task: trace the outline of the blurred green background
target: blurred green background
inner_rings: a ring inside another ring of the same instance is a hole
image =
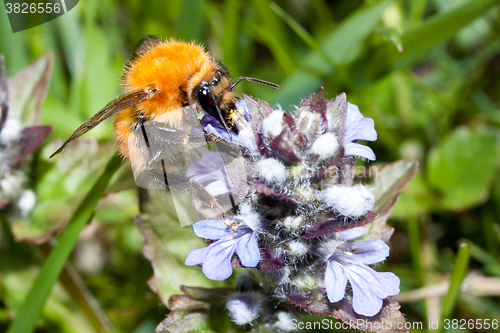
[[[369,144],[377,156],[376,166],[404,158],[419,159],[420,171],[399,201],[389,223],[397,229],[391,240],[391,255],[381,269],[395,272],[401,279],[401,309],[409,322],[427,322],[437,318],[460,243],[466,239],[470,245],[471,259],[466,278],[467,284],[449,319],[500,319],[500,184],[498,180],[500,121],[500,13],[497,0],[388,0],[310,1],[164,0],[83,0],[67,14],[46,24],[15,34],[11,32],[6,13],[0,9],[0,53],[4,54],[9,77],[46,52],[55,52],[54,67],[49,93],[42,107],[41,124],[54,126],[54,131],[25,167],[28,178],[27,186],[37,193],[37,205],[31,216],[9,220],[16,243],[3,241],[0,247],[0,331],[6,330],[22,303],[55,239],[42,245],[65,225],[115,149],[111,121],[106,121],[84,137],[67,152],[50,161],[48,157],[77,127],[118,95],[123,67],[137,42],[147,35],[200,41],[215,58],[222,60],[234,77],[250,76],[278,83],[280,90],[244,81],[235,90],[289,109],[323,85],[329,99],[345,91],[350,102],[358,105],[363,114],[375,120],[379,140]],[[154,274],[151,264],[143,255],[143,239],[133,220],[139,209],[130,168],[122,167],[98,205],[93,221],[83,232],[63,276],[56,284],[37,322],[36,332],[97,332],[104,327],[106,332],[151,332],[169,311],[148,286],[147,280]],[[172,244],[163,244],[175,283],[164,292],[173,294],[180,283],[202,286],[221,286],[206,279],[197,267],[183,267],[183,261],[189,251],[201,245],[190,229],[168,222],[170,226],[162,226],[163,240],[172,239]],[[486,331],[469,327],[459,332]]]

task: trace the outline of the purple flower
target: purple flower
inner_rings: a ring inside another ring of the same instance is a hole
[[[318,252],[322,258],[326,261],[326,267],[324,283],[329,301],[332,303],[338,302],[344,298],[347,282],[348,280],[352,288],[353,296],[353,308],[356,313],[366,316],[373,316],[377,314],[382,307],[382,302],[386,297],[400,293],[399,286],[400,282],[398,277],[395,274],[387,272],[377,272],[368,266],[385,260],[389,253],[389,247],[382,240],[367,240],[354,243],[349,243],[344,240],[333,240],[319,247]],[[338,234],[339,237],[358,237],[362,234],[361,229],[357,228],[352,229]]]
[[[364,157],[370,160],[375,160],[376,158],[374,153],[371,148],[354,142],[354,141],[361,140],[375,141],[377,138],[377,132],[375,131],[373,119],[363,117],[363,116],[356,105],[348,103],[347,120],[346,118],[344,143],[345,155],[354,155]]]
[[[207,113],[205,113],[201,121],[201,124],[203,128],[204,128],[206,132],[213,135],[224,139],[228,141],[230,141],[229,135],[227,131],[223,126],[216,118],[212,116]],[[230,132],[232,137],[237,136],[237,134],[235,131],[231,130]]]
[[[234,253],[236,252],[242,264],[247,267],[256,267],[260,260],[260,252],[256,237],[256,232],[260,227],[260,219],[258,214],[252,213],[245,215],[239,215],[223,220],[206,220],[195,223],[193,227],[195,234],[199,237],[216,241],[204,248],[193,250],[188,256],[185,262],[186,265],[202,265],[202,270],[207,277],[213,280],[226,280],[232,273],[231,260]]]
[[[201,121],[202,126],[206,133],[211,134],[215,136],[234,143],[246,148],[253,156],[258,156],[259,154],[251,124],[250,113],[248,106],[245,100],[239,100],[236,104],[237,111],[233,115],[234,122],[238,128],[238,134],[234,130],[230,130],[231,138],[226,129],[212,116],[206,113],[205,114]]]
[[[214,196],[218,196],[224,194],[233,192],[233,187],[224,162],[220,154],[216,152],[208,151],[203,154],[199,161],[189,166],[186,171],[185,176],[194,182],[197,182],[204,185],[205,189]]]

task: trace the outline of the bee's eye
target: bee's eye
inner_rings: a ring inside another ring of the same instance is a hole
[[[214,114],[215,112],[214,98],[213,98],[211,90],[211,86],[207,85],[206,83],[202,83],[197,86],[194,90],[194,94],[199,103],[203,110],[210,114]]]

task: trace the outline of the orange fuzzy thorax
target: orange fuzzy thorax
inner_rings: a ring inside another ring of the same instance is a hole
[[[140,113],[148,118],[152,118],[169,113],[169,125],[175,127],[181,123],[182,114],[181,109],[186,98],[185,94],[188,90],[188,86],[192,86],[193,82],[198,82],[213,70],[213,61],[204,48],[193,43],[178,42],[170,40],[149,47],[142,51],[135,60],[131,62],[125,72],[123,83],[123,92],[127,94],[137,91],[142,91],[148,87],[161,89],[159,94],[119,113],[115,117],[115,130],[120,152],[124,157],[129,158],[127,137],[131,134],[131,128],[136,120],[136,115]]]

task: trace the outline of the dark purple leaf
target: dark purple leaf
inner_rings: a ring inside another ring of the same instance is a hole
[[[308,239],[318,237],[329,234],[346,230],[356,227],[362,226],[376,219],[379,216],[373,212],[368,212],[364,217],[358,220],[346,223],[344,217],[340,217],[337,219],[333,219],[325,221],[318,222],[306,230],[302,233],[301,237]]]
[[[317,289],[307,294],[298,292],[298,291],[293,292],[287,296],[290,302],[306,310],[322,316],[330,316],[348,323],[351,327],[368,332],[387,333],[408,332],[408,329],[404,329],[406,321],[404,317],[399,310],[400,306],[393,297],[388,297],[384,299],[381,311],[376,315],[372,317],[368,317],[357,314],[353,309],[352,304],[352,296],[348,292],[342,301],[334,303],[330,303],[326,297],[323,289]]]
[[[286,265],[283,256],[279,255],[274,249],[261,248],[260,251],[261,255],[261,259],[258,264],[255,268],[262,271],[267,270],[278,270],[284,268]],[[244,267],[238,257],[235,255],[232,259],[231,264],[233,268],[240,268]]]
[[[251,118],[252,126],[260,125],[262,122],[274,109],[266,103],[260,102],[249,96],[243,94],[242,97],[246,101]],[[254,131],[256,130],[254,126]]]
[[[9,104],[13,110],[18,110],[23,113],[22,119],[24,124],[38,124],[40,117],[40,107],[46,96],[49,88],[54,58],[54,54],[49,52],[38,59],[27,67],[16,73],[9,81]]]
[[[332,100],[327,103],[327,112],[329,115],[330,120],[334,123],[328,125],[336,127],[336,135],[339,140],[339,144],[343,145],[344,143],[345,129],[345,125],[347,117],[347,113],[348,107],[346,93],[341,93]]]
[[[10,199],[5,198],[1,198],[3,199],[0,199],[0,210],[4,207],[8,205],[10,203]]]
[[[1,132],[7,119],[9,109],[7,104],[3,102],[0,102],[0,132]]]
[[[50,134],[53,130],[53,126],[34,126],[32,127],[27,127],[22,130],[21,135],[20,144],[21,148],[17,155],[14,156],[9,162],[12,166],[20,162],[26,158],[37,149]]]
[[[284,112],[283,115],[283,124],[287,126],[291,129],[289,130],[295,131],[296,129],[296,125],[293,117],[290,113],[286,112]]]
[[[301,103],[299,109],[304,108],[308,109],[313,112],[320,114],[323,122],[325,125],[327,122],[326,112],[327,110],[327,103],[326,94],[323,87],[320,87],[318,91],[307,98]],[[322,134],[326,131],[324,131],[320,134]]]
[[[290,128],[284,128],[282,132],[268,144],[272,150],[275,156],[287,162],[297,162],[301,161],[301,155],[299,151],[301,150],[297,145],[298,142],[302,142],[298,134],[294,133]]]
[[[206,302],[221,300],[227,297],[230,293],[234,292],[234,289],[225,287],[221,288],[209,288],[193,287],[181,285],[180,287],[181,291],[185,294],[185,296],[193,300],[199,301]],[[169,309],[173,310],[172,305],[169,298]]]
[[[268,158],[273,157],[271,150],[270,151],[266,145],[265,145],[262,133],[262,124],[255,125],[257,126],[252,125],[254,130],[255,140],[256,138],[256,144],[260,154],[263,156]]]
[[[339,183],[343,185],[350,186],[352,186],[353,182],[354,172],[354,165],[355,161],[353,156],[347,156],[340,161],[338,165],[339,169]]]
[[[5,64],[5,59],[3,55],[4,54],[0,54],[0,108],[1,112],[0,125],[0,131],[2,130],[3,126],[7,119],[8,113],[8,89]]]
[[[338,151],[336,156],[332,157],[331,161],[320,170],[313,174],[310,178],[311,182],[312,181],[316,180],[324,176],[327,171],[332,167],[340,163],[342,160],[344,156],[344,151],[343,147]]]
[[[273,108],[266,103],[258,101],[247,95],[242,94],[243,98],[246,101],[250,115],[252,127],[256,141],[257,146],[261,155],[268,157],[272,157],[272,155],[268,148],[265,146],[264,141],[262,137],[262,123],[265,118],[273,111]]]
[[[277,191],[273,189],[265,184],[258,182],[256,185],[256,191],[257,193],[271,197],[271,198],[286,204],[292,208],[293,209],[297,208],[297,204],[296,201]]]

